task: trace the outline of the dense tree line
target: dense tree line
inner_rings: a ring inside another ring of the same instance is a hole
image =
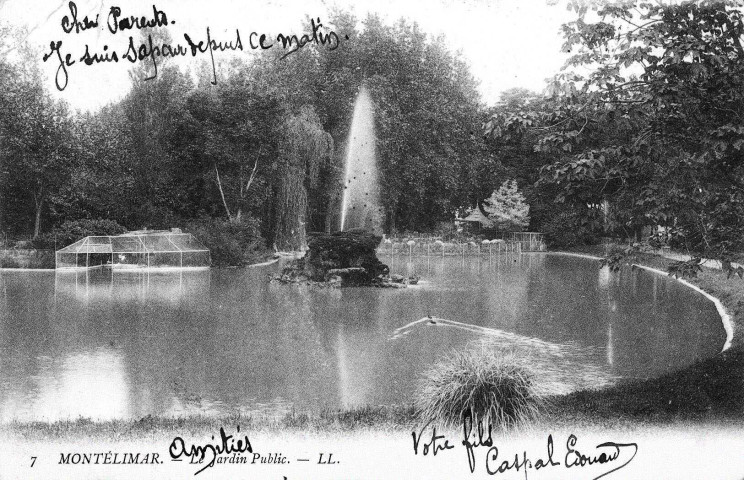
[[[131,73],[131,89],[125,98],[94,113],[72,114],[45,90],[38,71],[20,72],[18,63],[6,58],[0,62],[2,90],[2,213],[0,229],[13,235],[39,235],[71,220],[111,219],[130,229],[171,227],[201,218],[255,226],[267,245],[285,249],[300,247],[305,231],[338,229],[346,145],[356,94],[363,83],[370,91],[375,105],[380,174],[386,231],[431,230],[441,221],[451,221],[456,208],[475,203],[477,194],[471,187],[479,163],[490,156],[481,134],[484,112],[475,81],[461,55],[450,51],[444,38],[432,38],[404,19],[391,26],[372,15],[361,21],[342,11],[333,17],[334,30],[352,39],[333,51],[308,46],[282,60],[280,52],[268,51],[253,57],[236,58],[220,69],[218,85],[211,85],[211,72],[199,67],[195,75],[167,62],[160,65],[156,80],[143,81],[150,74],[146,62]],[[486,182],[491,190],[505,179],[491,178]]]
[[[546,231],[555,245],[587,243],[603,236],[639,238],[643,227],[662,225],[671,244],[699,254],[724,258],[744,248],[743,126],[744,102],[742,1],[685,2],[671,5],[625,2],[617,4],[570,0],[578,19],[564,26],[567,67],[549,83],[545,95],[517,89],[505,92],[497,106],[483,105],[466,61],[440,37],[433,38],[403,19],[390,26],[372,14],[361,21],[344,12],[336,12],[329,24],[349,41],[332,51],[310,45],[284,58],[275,50],[235,59],[220,68],[218,85],[211,85],[211,69],[197,66],[195,75],[165,62],[155,80],[145,81],[147,65],[132,73],[132,88],[125,98],[94,113],[74,114],[47,93],[37,70],[8,56],[0,59],[0,230],[15,235],[41,235],[68,222],[108,218],[129,229],[190,225],[206,234],[226,226],[221,234],[251,237],[234,244],[299,248],[305,232],[335,230],[339,226],[345,152],[355,98],[362,84],[369,90],[375,107],[376,136],[385,231],[433,231],[443,222],[452,223],[455,212],[487,199],[507,180],[515,180],[529,207],[529,230]],[[11,39],[12,32],[4,27],[2,39]]]

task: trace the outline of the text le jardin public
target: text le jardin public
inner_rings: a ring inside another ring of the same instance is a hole
[[[124,60],[134,63],[148,60],[152,63],[153,73],[143,80],[152,80],[158,76],[158,58],[173,58],[209,54],[212,65],[213,77],[212,84],[217,84],[217,79],[214,58],[214,52],[254,50],[266,50],[277,47],[286,50],[282,59],[309,44],[317,44],[334,51],[340,45],[341,39],[336,32],[324,28],[319,17],[310,21],[310,32],[299,35],[295,34],[279,34],[275,37],[254,31],[250,32],[247,37],[247,44],[243,43],[240,31],[236,28],[234,37],[228,41],[213,38],[210,28],[206,27],[206,36],[200,39],[186,33],[182,34],[186,43],[169,42],[154,40],[150,32],[141,42],[135,40],[133,35],[128,35],[128,46],[118,52],[106,44],[98,51],[86,43],[84,53],[79,56],[64,51],[63,40],[50,41],[49,50],[43,57],[44,62],[53,57],[59,62],[55,77],[55,83],[58,90],[62,91],[67,87],[69,80],[69,70],[76,65],[90,66],[103,63],[117,63]],[[61,28],[65,34],[81,34],[87,31],[96,30],[108,31],[110,35],[125,34],[145,29],[154,30],[176,24],[175,20],[169,18],[166,12],[153,5],[151,16],[125,15],[119,6],[111,6],[104,25],[98,14],[91,19],[87,16],[79,19],[77,5],[71,0],[68,5],[69,13],[64,15],[61,21]]]

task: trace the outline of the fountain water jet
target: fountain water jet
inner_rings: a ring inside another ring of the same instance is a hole
[[[418,282],[418,276],[389,275],[389,268],[378,259],[376,253],[382,239],[382,214],[376,161],[373,106],[367,89],[362,86],[357,97],[350,131],[345,170],[345,181],[341,217],[341,231],[330,233],[311,233],[307,251],[304,257],[287,263],[275,280],[286,283],[295,282],[315,282],[343,286],[369,286],[401,288]],[[413,241],[409,241],[409,258],[412,250]]]
[[[382,211],[380,200],[378,173],[376,162],[376,155],[374,123],[374,107],[366,87],[362,85],[356,100],[349,137],[345,169],[344,188],[341,215],[341,231],[357,228],[362,228],[378,235],[382,233]]]

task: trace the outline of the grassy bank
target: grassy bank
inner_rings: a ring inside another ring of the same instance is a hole
[[[377,406],[323,411],[318,413],[293,412],[276,417],[261,414],[254,416],[237,414],[213,417],[201,416],[190,416],[174,418],[147,416],[138,420],[124,420],[94,421],[84,418],[68,421],[46,422],[12,422],[0,426],[0,435],[8,435],[33,440],[91,438],[124,439],[128,440],[156,436],[214,434],[219,428],[240,425],[241,430],[251,431],[312,432],[339,432],[372,430],[379,431],[407,430],[416,424],[413,406]]]

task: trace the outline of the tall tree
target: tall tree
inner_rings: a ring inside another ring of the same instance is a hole
[[[275,208],[276,214],[274,245],[280,250],[287,251],[303,249],[306,244],[306,231],[308,200],[307,191],[318,183],[320,168],[324,163],[328,162],[333,153],[333,139],[323,128],[317,115],[311,106],[303,106],[297,114],[289,117],[282,128],[279,150],[279,184]]]
[[[31,205],[33,237],[37,237],[41,231],[42,219],[50,198],[67,182],[75,154],[73,122],[65,104],[52,98],[43,85],[41,73],[36,66],[30,66],[26,63],[15,64],[6,60],[0,60],[0,179],[3,197],[0,201],[5,204],[11,195],[16,199],[15,207],[24,212],[23,204]],[[10,229],[19,232],[25,230],[25,222],[19,219]],[[22,46],[21,50],[26,52],[29,48]]]
[[[125,118],[126,134],[131,140],[131,155],[126,158],[128,168],[131,172],[136,203],[129,205],[137,227],[152,226],[167,226],[173,211],[177,206],[174,202],[178,197],[174,191],[172,175],[178,168],[168,141],[173,129],[184,110],[185,94],[193,89],[193,80],[169,60],[159,60],[155,77],[155,66],[149,62],[140,63],[130,71],[132,88],[120,104]],[[154,43],[169,42],[170,38],[166,30],[142,30],[143,39],[152,34]]]
[[[200,164],[201,174],[215,187],[222,213],[233,223],[241,223],[244,211],[264,202],[266,198],[266,192],[255,194],[257,184],[266,183],[265,179],[275,159],[277,147],[277,131],[283,109],[275,98],[248,89],[230,79],[227,83],[216,86],[206,85],[191,92],[187,98],[185,116],[178,120],[174,141],[179,157],[190,164]]]
[[[391,230],[429,230],[442,220],[452,220],[456,207],[474,200],[470,181],[472,165],[484,157],[484,145],[479,132],[482,121],[480,114],[482,107],[476,83],[460,54],[451,52],[443,37],[431,38],[415,24],[402,20],[391,26],[385,25],[379,17],[370,14],[364,21],[364,28],[350,48],[360,75],[365,79],[375,105],[379,164],[381,175],[383,205],[386,211],[386,229]]]

